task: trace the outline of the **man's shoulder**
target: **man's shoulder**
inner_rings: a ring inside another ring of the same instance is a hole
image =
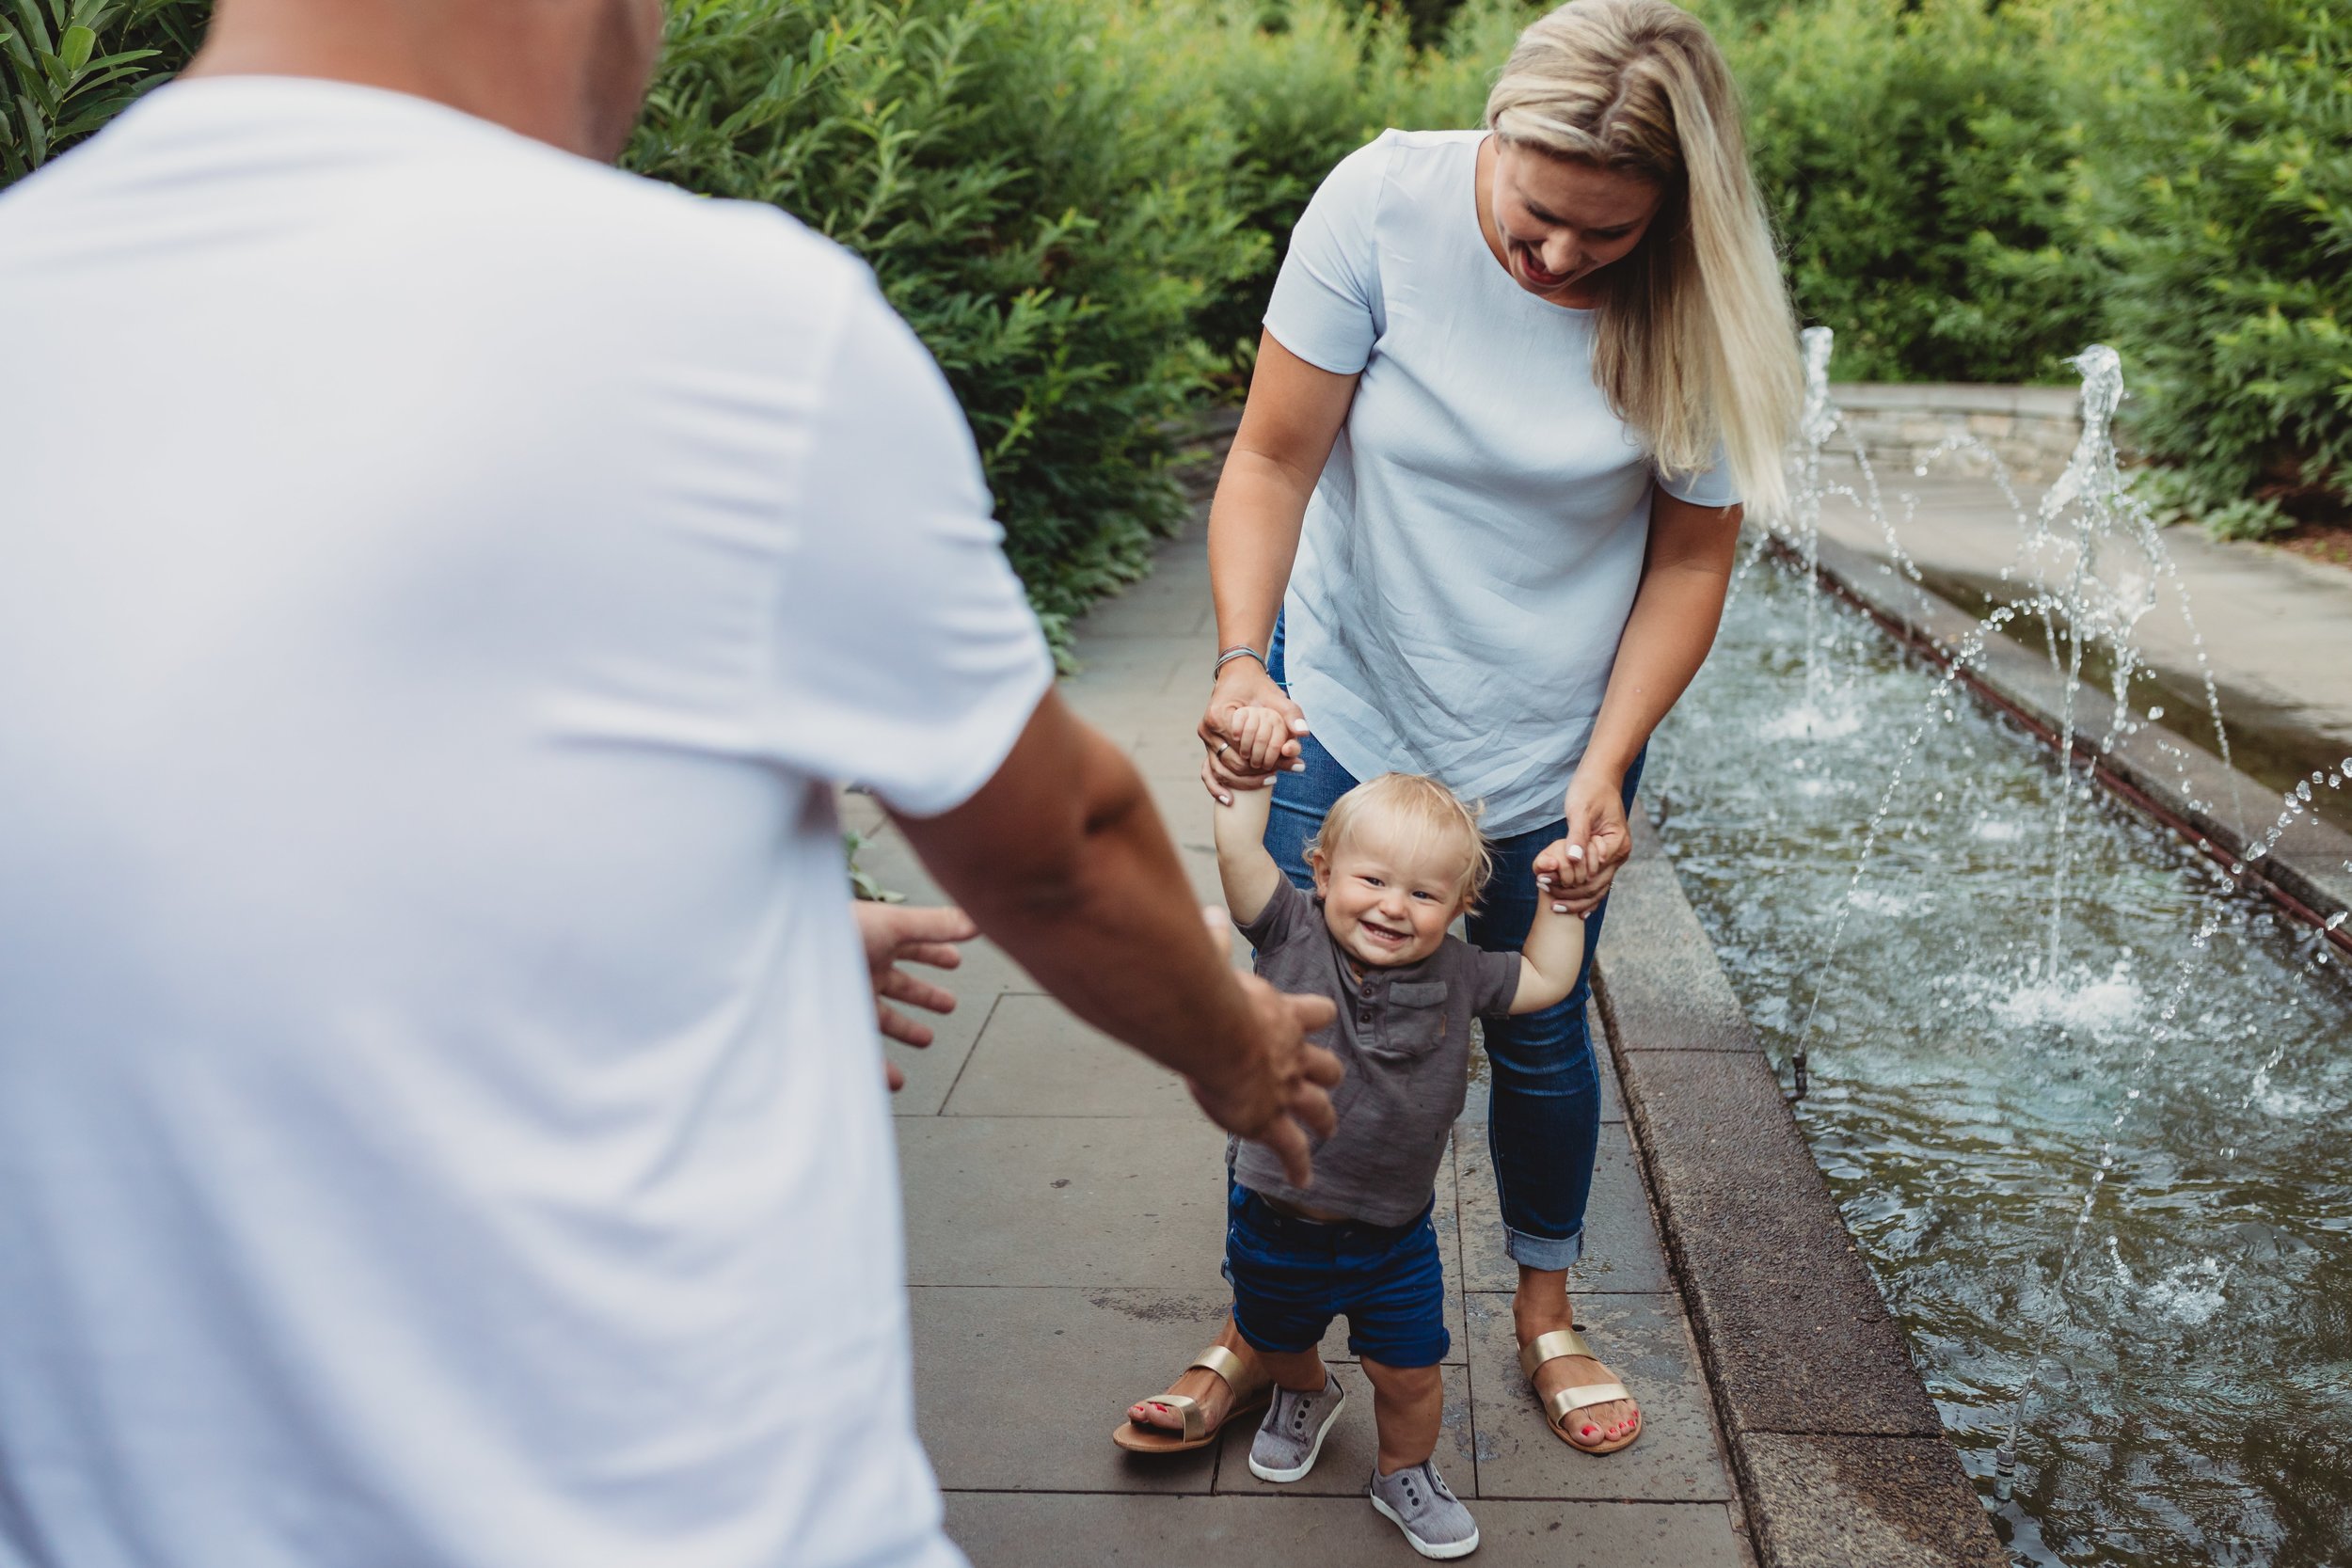
[[[661,181],[550,150],[527,172],[519,167],[506,177],[530,185],[526,200],[510,209],[516,230],[541,230],[560,244],[595,243],[602,259],[626,261],[668,293],[747,287],[757,292],[860,289],[871,276],[863,260],[772,204],[700,196]]]

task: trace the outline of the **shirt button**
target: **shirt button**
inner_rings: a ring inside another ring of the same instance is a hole
[[[1359,1023],[1369,1024],[1373,1019],[1373,1012],[1369,1009],[1362,1009],[1358,1015]]]

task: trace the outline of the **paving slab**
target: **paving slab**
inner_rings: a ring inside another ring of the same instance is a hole
[[[1639,1165],[1624,1123],[1603,1124],[1587,1208],[1583,1256],[1571,1274],[1570,1287],[1579,1298],[1593,1292],[1657,1293],[1674,1289],[1643,1187]],[[1518,1266],[1507,1255],[1488,1149],[1483,1137],[1457,1141],[1456,1166],[1461,1200],[1463,1275],[1466,1289],[1476,1291],[1516,1290]]]
[[[1670,1293],[1593,1295],[1579,1302],[1578,1315],[1604,1359],[1638,1398],[1643,1411],[1643,1433],[1633,1446],[1603,1457],[1577,1452],[1549,1431],[1539,1403],[1519,1372],[1509,1294],[1471,1291],[1468,1298],[1470,1347],[1470,1377],[1475,1392],[1477,1481],[1482,1497],[1504,1497],[1726,1501],[1734,1496],[1713,1424],[1709,1393],[1677,1296]]]
[[[918,1287],[911,1291],[919,1431],[946,1489],[1208,1493],[1218,1461],[1215,1444],[1189,1454],[1140,1458],[1119,1449],[1108,1440],[1128,1404],[1159,1390],[1166,1375],[1216,1338],[1231,1301],[1222,1290],[1212,1291],[1108,1291],[1096,1289]]]
[[[1224,1433],[1215,1489],[1217,1493],[1251,1496],[1362,1497],[1377,1453],[1373,1388],[1360,1366],[1353,1361],[1329,1363],[1347,1398],[1310,1475],[1295,1482],[1279,1484],[1263,1481],[1248,1470],[1247,1460],[1258,1421],[1234,1422]],[[1443,1422],[1436,1454],[1439,1473],[1466,1501],[1475,1497],[1476,1470],[1472,1450],[1469,1369],[1462,1365],[1441,1367],[1445,1390]]]
[[[1199,1110],[1180,1076],[1088,1025],[1050,996],[1011,994],[998,997],[943,1111],[945,1116],[1136,1117],[1199,1121]]]
[[[1198,1116],[1164,1123],[1108,1117],[902,1117],[897,1122],[907,1206],[908,1265],[910,1283],[927,1285],[1057,1286],[1219,1291],[1225,1221],[1223,1133]]]
[[[1764,1568],[2010,1568],[2010,1558],[1990,1529],[1955,1452],[1942,1439],[1899,1439],[1771,1434],[1745,1446],[1751,1486],[1763,1502],[1756,1511],[1757,1553]]]
[[[2324,767],[2352,749],[2352,570],[2312,562],[2268,544],[2212,541],[2194,528],[2165,530],[2162,540],[2188,598],[2194,626],[2179,612],[2171,586],[2134,632],[2165,683],[2186,698],[2182,711],[2202,711],[2201,657],[2224,692],[2224,713],[2249,714],[2308,738],[2315,749],[2312,766]],[[1936,587],[2018,595],[2019,583],[2001,581],[2001,573],[2017,568],[2022,530],[2015,513],[1989,479],[1936,471],[1921,478],[1905,472],[1885,477],[1886,487],[1916,497],[1916,509],[1908,518],[1899,500],[1890,504],[1901,547]],[[1883,533],[1866,511],[1845,497],[1830,497],[1821,509],[1823,533],[1877,561],[1890,556]],[[2040,486],[2027,486],[2022,496],[2029,507],[2040,499]],[[2042,562],[2045,570],[2064,568],[2055,556]]]
[[[969,1492],[946,1496],[946,1528],[978,1568],[1093,1568],[1105,1563],[1145,1568],[1279,1568],[1292,1564],[1409,1568],[1422,1562],[1394,1528],[1360,1498],[1297,1497],[1128,1497]],[[1726,1508],[1719,1504],[1481,1501],[1473,1504],[1483,1542],[1473,1560],[1484,1568],[1630,1568],[1647,1563],[1683,1568],[1742,1568],[1747,1560]]]

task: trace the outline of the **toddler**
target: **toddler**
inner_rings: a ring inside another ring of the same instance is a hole
[[[1359,785],[1335,802],[1307,856],[1314,895],[1296,889],[1263,845],[1272,790],[1239,791],[1213,810],[1219,869],[1230,915],[1256,950],[1256,971],[1281,990],[1330,996],[1339,1017],[1317,1039],[1341,1056],[1347,1074],[1334,1093],[1337,1128],[1315,1150],[1312,1186],[1293,1188],[1272,1152],[1251,1144],[1234,1145],[1225,1273],[1234,1291],[1233,1322],[1275,1379],[1275,1394],[1248,1455],[1251,1472],[1271,1482],[1307,1476],[1346,1400],[1317,1352],[1332,1318],[1347,1315],[1350,1345],[1374,1390],[1378,1459],[1368,1488],[1372,1502],[1424,1558],[1462,1558],[1480,1543],[1475,1521],[1439,1476],[1433,1459],[1443,1407],[1439,1364],[1449,1350],[1442,1272],[1431,1216],[1436,1173],[1466,1097],[1471,1018],[1537,1011],[1566,997],[1582,963],[1583,920],[1545,899],[1522,953],[1486,953],[1448,933],[1474,899],[1491,863],[1472,813],[1435,780],[1390,772]],[[1289,733],[1282,714],[1249,707],[1228,729],[1255,768],[1272,768]]]

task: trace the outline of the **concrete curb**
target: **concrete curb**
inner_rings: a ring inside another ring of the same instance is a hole
[[[2306,925],[2324,927],[2329,918],[2352,912],[2352,835],[2307,811],[2282,832],[2274,847],[2250,863],[2244,858],[2266,835],[2284,805],[2279,794],[2193,744],[2146,726],[2104,752],[2099,745],[2114,709],[2111,693],[2074,680],[2074,755],[2098,782],[2224,867],[2242,865],[2233,877]],[[1977,620],[1898,573],[1889,562],[1825,537],[1818,545],[1818,572],[1822,584],[1868,613],[1900,641],[1940,667],[1950,668],[1963,642],[1977,629]],[[2056,749],[2069,677],[2043,656],[1997,632],[1987,638],[1982,653],[1957,677]],[[2352,954],[2352,917],[2327,934],[2339,948]],[[1792,547],[1774,541],[1785,560],[1799,561]]]
[[[1672,1267],[1684,1294],[1761,1568],[2007,1568],[2009,1560],[1914,1369],[1901,1333],[1851,1239],[1742,1010],[1653,830],[1635,813],[1635,855],[1616,879],[1595,985]]]

